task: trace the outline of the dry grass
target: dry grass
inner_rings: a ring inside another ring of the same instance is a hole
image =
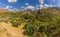
[[[17,28],[12,26],[12,25],[9,21],[9,23],[0,22],[0,37],[25,37],[23,34],[24,29],[23,31],[24,24],[23,26],[22,24]]]

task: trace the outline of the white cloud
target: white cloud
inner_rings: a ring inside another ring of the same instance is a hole
[[[15,9],[15,11],[19,9],[15,8],[12,6],[7,5],[4,9],[8,9],[10,11],[14,11]]]
[[[39,5],[36,5],[35,8],[36,10],[40,9]]]
[[[29,5],[29,3],[25,3],[25,5]]]
[[[9,6],[6,6],[7,9],[9,9]]]
[[[53,7],[55,7],[51,4],[48,6]]]
[[[49,4],[44,4],[44,8],[50,7],[54,7],[55,6],[51,4],[47,5]]]
[[[40,4],[40,8],[41,10],[44,6]]]
[[[39,0],[39,1],[42,5],[44,2],[44,0]]]
[[[13,9],[14,7],[8,5],[4,8],[9,9]]]
[[[36,8],[33,6],[25,6],[27,7],[22,6],[23,9],[25,10],[29,9],[30,10],[34,10]]]
[[[44,1],[45,0],[39,0],[40,5],[39,3],[40,10],[42,7],[43,9]]]
[[[7,9],[10,11],[17,11],[19,9],[14,8],[12,9]]]
[[[34,6],[27,6],[28,9],[30,9],[34,8]]]
[[[49,7],[49,5],[48,4],[44,4],[45,7]]]
[[[39,0],[40,4],[39,5],[40,5],[40,10],[41,8],[47,8],[47,7],[55,7],[55,6],[58,6],[58,4],[60,5],[60,0],[48,0],[52,2],[51,4],[44,4],[44,0]],[[59,1],[59,4],[58,1]],[[58,4],[57,3],[58,3]]]
[[[17,2],[17,0],[8,0],[8,2]]]
[[[14,7],[10,6],[8,7],[12,8]]]

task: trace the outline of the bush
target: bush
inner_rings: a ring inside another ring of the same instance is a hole
[[[26,24],[24,28],[25,30],[24,34],[27,35],[31,35],[29,36],[35,35],[33,34],[37,31],[37,27],[32,23],[30,22]]]

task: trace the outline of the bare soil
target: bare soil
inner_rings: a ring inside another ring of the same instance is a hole
[[[23,35],[23,31],[25,31],[23,29],[24,25],[22,24],[18,27],[17,28],[12,26],[12,25],[9,21],[8,23],[0,22],[0,37],[25,37],[25,35]]]

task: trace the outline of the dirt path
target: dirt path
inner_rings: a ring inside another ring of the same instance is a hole
[[[18,28],[12,26],[11,23],[6,23],[2,22],[1,24],[0,22],[0,37],[26,37],[23,35],[23,31],[25,30],[21,29],[25,26],[21,24]]]

